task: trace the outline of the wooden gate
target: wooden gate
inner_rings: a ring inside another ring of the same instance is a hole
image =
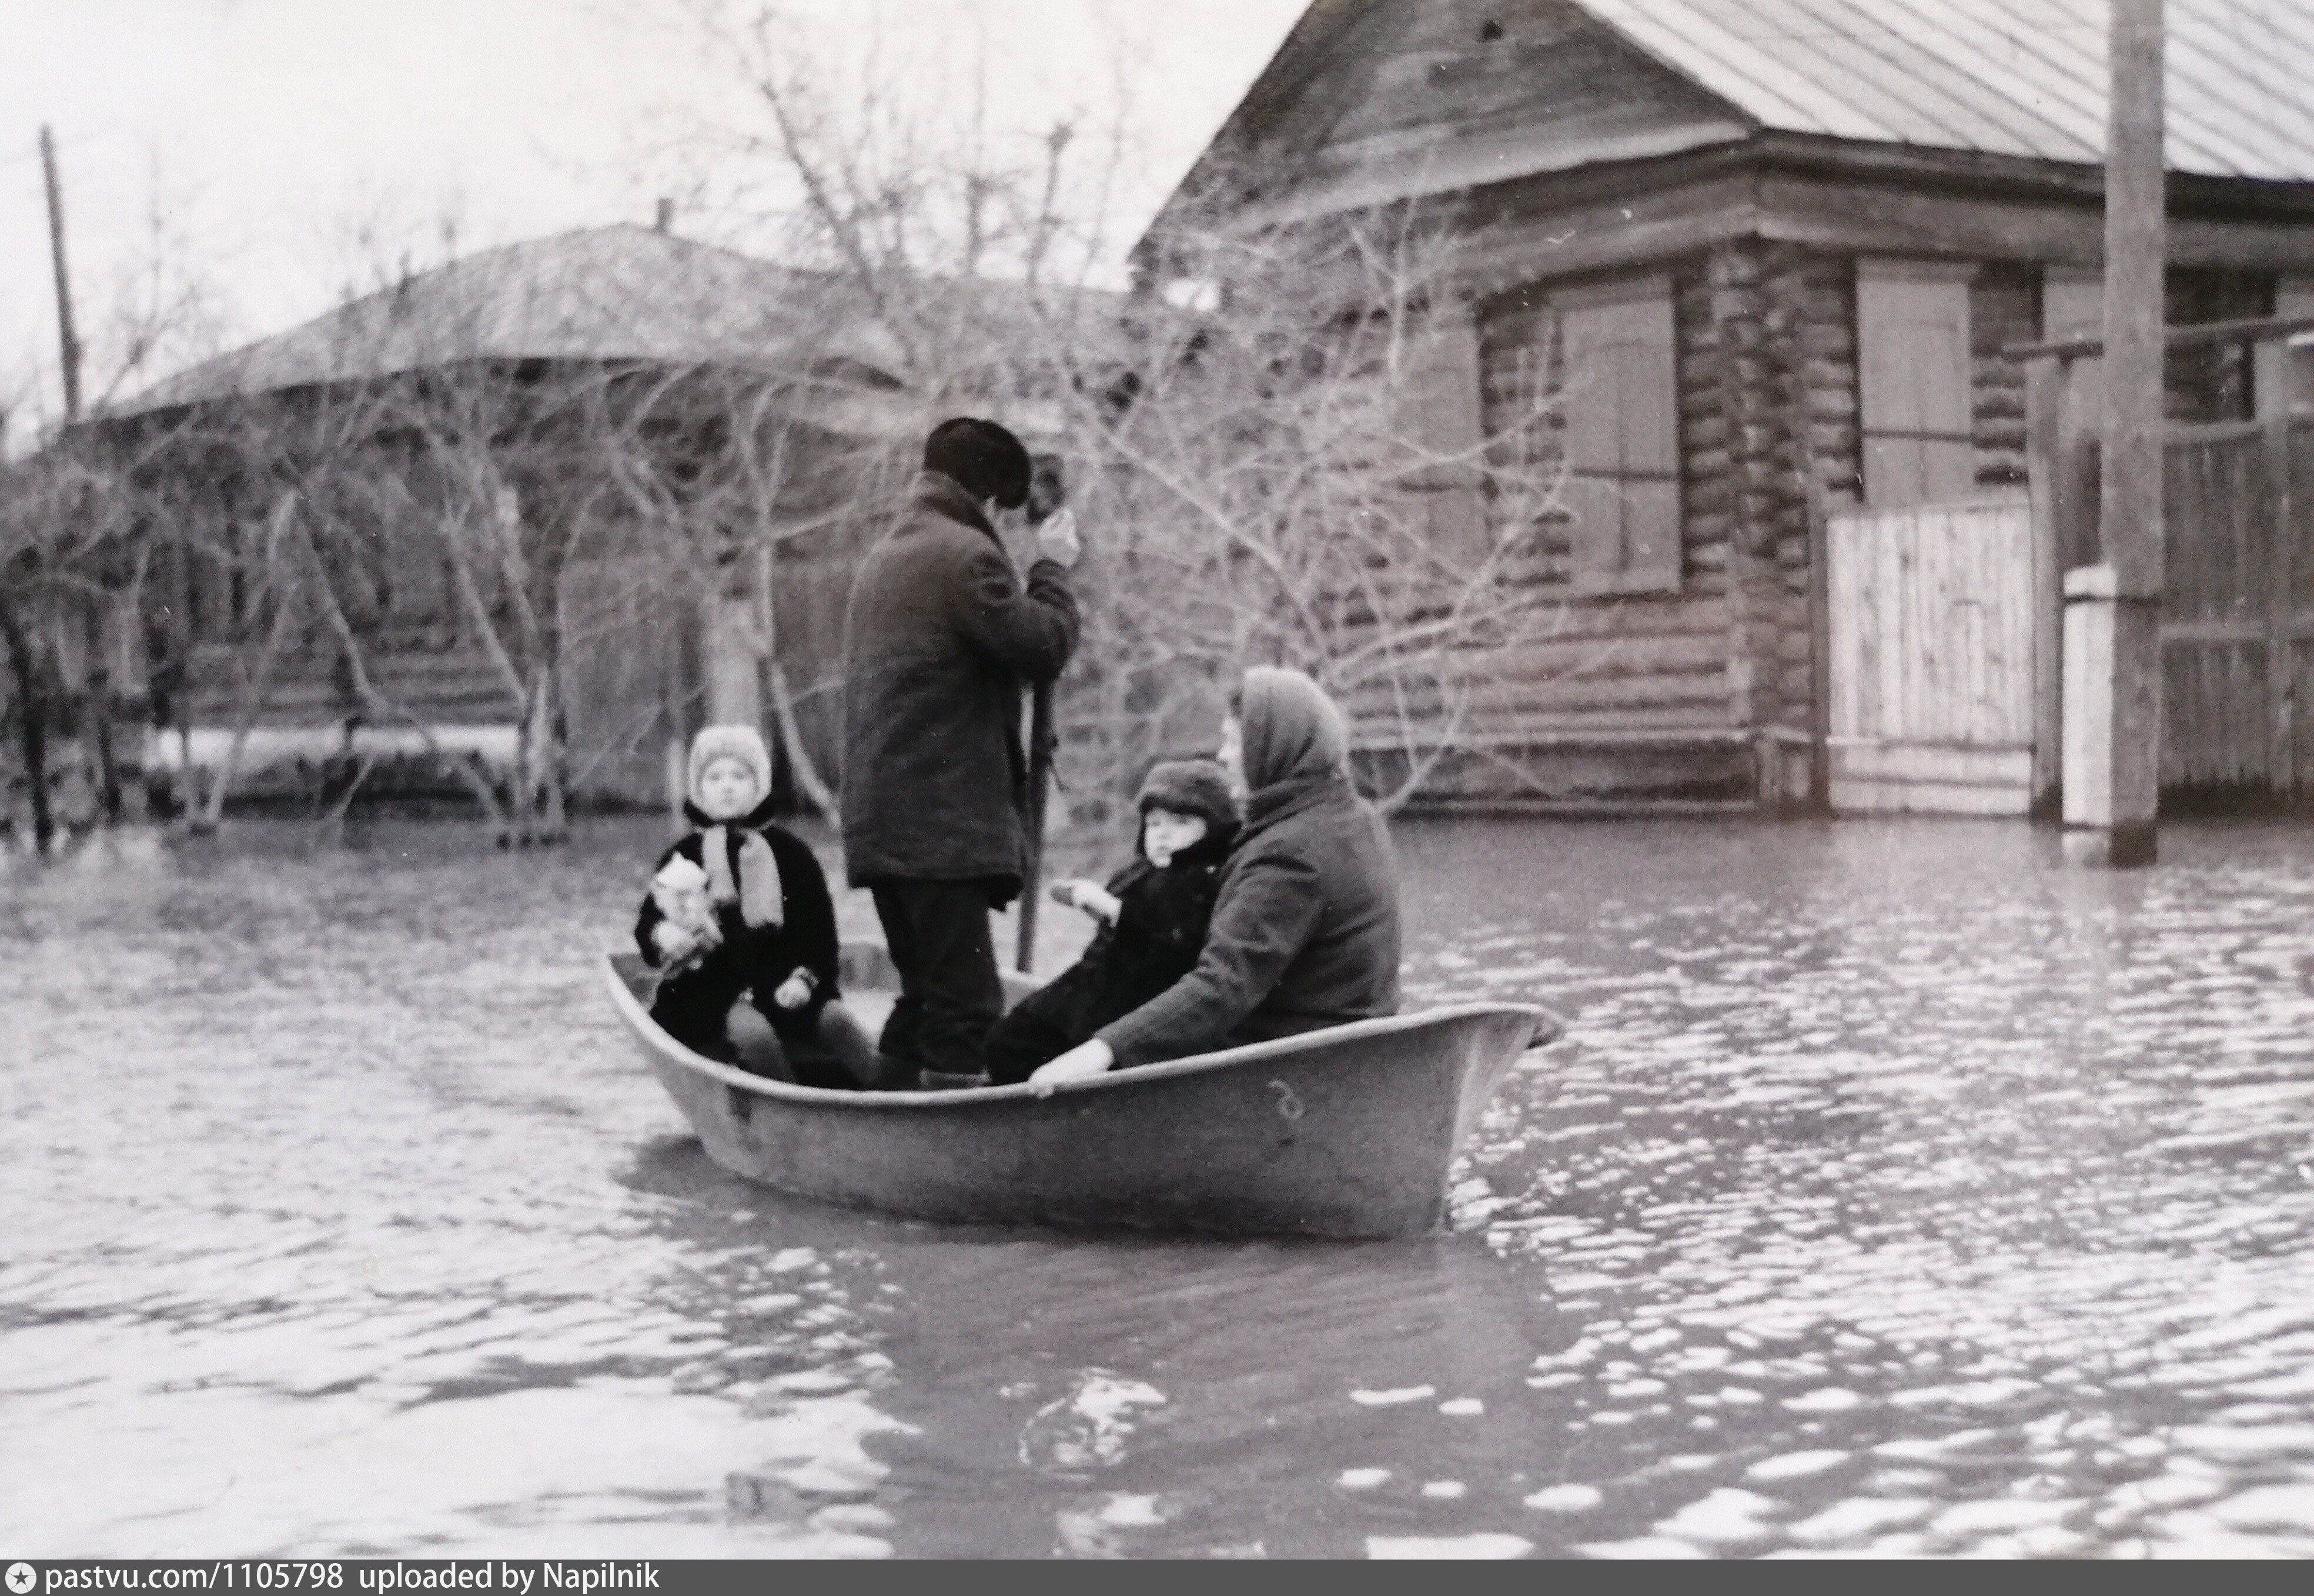
[[[1830,797],[1834,809],[2024,816],[2029,807],[2032,769],[2034,592],[2030,502],[2022,495],[1835,514],[1829,522]]]
[[[2286,797],[2314,791],[2314,742],[2296,709],[2314,692],[2314,539],[2307,536],[2314,491],[2314,421],[2271,419],[2171,428],[2165,439],[2165,595],[2161,627],[2164,703],[2160,779],[2165,791],[2252,792]]]

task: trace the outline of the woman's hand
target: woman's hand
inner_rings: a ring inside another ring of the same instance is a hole
[[[816,982],[808,972],[799,967],[773,993],[773,1002],[782,1010],[793,1010],[801,1008],[809,1001],[816,989]]]
[[[699,941],[680,924],[671,920],[665,920],[651,930],[652,939],[658,951],[662,966],[670,969],[677,967],[693,957],[700,950]]]
[[[1038,1097],[1049,1096],[1056,1086],[1064,1082],[1096,1076],[1108,1071],[1114,1066],[1115,1055],[1108,1044],[1095,1039],[1065,1052],[1035,1071],[1028,1080]]]

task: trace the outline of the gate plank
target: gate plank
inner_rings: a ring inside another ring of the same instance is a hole
[[[2023,495],[1841,513],[1828,525],[1834,807],[1983,814],[2023,814],[2030,802],[2033,777],[2035,575],[2031,510]]]

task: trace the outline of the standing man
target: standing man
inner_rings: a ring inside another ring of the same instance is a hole
[[[985,1035],[1002,1012],[1002,995],[988,917],[1020,894],[1025,868],[1024,808],[1028,768],[1020,734],[1023,683],[1057,677],[1078,636],[1077,609],[1064,580],[1082,547],[1066,509],[1038,527],[1038,556],[1022,584],[999,537],[991,512],[1020,510],[1029,497],[1032,463],[1011,432],[986,419],[957,418],[932,430],[908,513],[870,550],[855,579],[847,614],[842,816],[849,882],[870,888],[902,988],[881,1039],[887,1086],[916,1086],[924,1071],[976,1073]]]

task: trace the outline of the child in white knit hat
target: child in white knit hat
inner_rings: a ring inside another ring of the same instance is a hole
[[[823,870],[808,845],[770,819],[772,765],[763,737],[749,726],[726,725],[702,728],[690,749],[685,816],[696,827],[660,856],[637,921],[636,939],[644,958],[663,972],[650,1013],[662,1028],[684,1046],[722,1062],[737,1062],[725,1024],[734,1001],[746,993],[778,1038],[790,1071],[801,1085],[856,1089],[872,1074],[875,1055],[859,1027],[837,1001],[838,946],[834,909]]]

